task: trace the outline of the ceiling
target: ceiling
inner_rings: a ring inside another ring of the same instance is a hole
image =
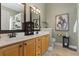
[[[15,11],[20,12],[24,10],[24,5],[23,4],[13,3],[1,3],[1,6],[3,6],[7,8],[9,8]]]

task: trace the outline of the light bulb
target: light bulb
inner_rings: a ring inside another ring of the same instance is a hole
[[[38,12],[40,13],[40,9]]]
[[[32,8],[35,10],[36,8],[33,6]]]

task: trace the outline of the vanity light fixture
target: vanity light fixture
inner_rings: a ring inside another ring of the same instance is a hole
[[[36,9],[37,13],[39,14],[40,13],[40,9]]]
[[[37,14],[41,13],[40,12],[40,9],[39,9],[34,6],[30,6],[32,7],[32,11]]]
[[[37,9],[33,6],[31,7],[35,10]]]
[[[33,8],[32,11],[34,11]]]
[[[38,12],[40,13],[40,9]]]
[[[36,9],[37,13],[39,10],[40,9]]]
[[[35,13],[37,12],[35,10],[31,10]]]
[[[38,14],[38,12],[35,13]]]

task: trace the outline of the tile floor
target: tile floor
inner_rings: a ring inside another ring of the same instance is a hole
[[[77,51],[73,51],[73,50],[67,48],[63,48],[63,47],[59,45],[55,45],[55,48],[50,51],[49,50],[43,55],[46,56],[79,56],[79,53]]]

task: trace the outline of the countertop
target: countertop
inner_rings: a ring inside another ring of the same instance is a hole
[[[11,38],[4,38],[6,39],[2,38],[0,40],[0,48],[11,44],[17,43],[28,40],[34,38],[48,34],[50,33],[46,31],[42,31],[44,32],[40,32],[37,34],[25,36],[24,35],[20,36],[22,35]]]

